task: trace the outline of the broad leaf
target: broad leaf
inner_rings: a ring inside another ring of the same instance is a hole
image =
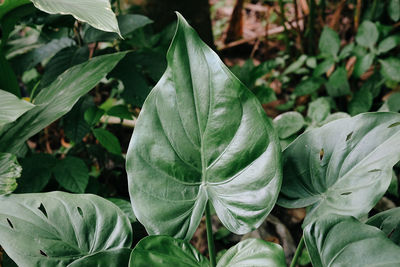
[[[354,116],[364,112],[368,112],[371,109],[373,101],[373,96],[372,94],[367,87],[362,87],[361,89],[356,92],[355,93],[349,104],[348,109],[350,115]]]
[[[396,34],[398,35],[392,35],[386,38],[379,43],[378,49],[378,53],[385,53],[396,47],[400,44],[400,35]]]
[[[21,94],[20,95],[20,90],[17,78],[10,64],[6,58],[2,48],[0,46],[0,66],[1,64],[0,73],[0,88],[1,88],[19,97]]]
[[[132,240],[132,233],[129,220],[120,209],[110,202],[94,195],[79,195],[60,192],[28,194],[18,194],[0,198],[0,244],[11,258],[20,266],[65,266],[81,259],[88,256],[99,257],[98,253],[104,253],[105,258],[112,253],[115,260],[121,257],[126,258],[126,251],[122,248],[130,248]],[[71,266],[84,266],[79,264]]]
[[[357,78],[361,76],[363,74],[369,69],[373,62],[375,57],[373,53],[370,53],[364,56],[358,57],[357,56],[357,60],[354,66],[354,68],[353,75]]]
[[[285,139],[296,133],[302,129],[305,123],[303,116],[298,112],[291,111],[293,112],[286,112],[278,116],[273,120],[275,128],[277,131],[279,138],[284,139]]]
[[[357,32],[356,39],[357,44],[361,46],[366,47],[372,48],[376,43],[378,41],[379,35],[378,29],[374,23],[370,21],[364,21],[359,27]]]
[[[317,65],[313,72],[313,76],[316,77],[320,76],[327,72],[334,64],[334,60],[332,59],[326,59],[321,63]],[[319,87],[318,85],[318,87],[317,90]],[[298,88],[297,90],[299,90]]]
[[[330,105],[329,101],[324,97],[320,97],[310,103],[307,112],[307,117],[310,118],[313,124],[316,125],[320,123],[326,119],[330,113],[331,108]]]
[[[75,261],[66,267],[75,267],[90,266],[97,267],[124,266],[128,266],[131,252],[132,250],[129,248],[119,248],[117,249],[111,249],[107,251],[103,251],[86,256],[80,259]]]
[[[314,267],[332,266],[352,266],[356,267],[373,266],[400,266],[400,248],[388,239],[383,232],[374,227],[363,224],[352,217],[333,215],[329,215],[320,218],[319,220],[307,226],[304,231],[305,243],[310,254],[312,263]]]
[[[121,146],[117,137],[110,132],[106,130],[101,128],[91,130],[96,138],[103,147],[112,154],[121,155]]]
[[[34,5],[39,9],[45,12],[52,14],[68,14],[73,15],[76,19],[87,23],[96,28],[108,32],[113,32],[117,33],[121,35],[118,27],[118,23],[115,15],[111,9],[111,6],[109,0],[92,0],[88,1],[72,0],[67,1],[63,0],[31,0]]]
[[[300,82],[297,86],[294,91],[294,94],[297,96],[301,96],[305,95],[310,94],[317,91],[321,86],[324,82],[325,80],[319,77],[310,77],[312,78],[308,78]]]
[[[311,206],[305,220],[305,225],[317,218],[330,213],[335,213],[357,217],[365,215],[376,204],[386,191],[390,183],[392,174],[392,168],[400,159],[400,154],[398,148],[400,144],[400,113],[365,113],[352,118],[336,120],[320,128],[311,130],[303,134],[292,143],[284,152],[284,177],[279,204],[289,208],[295,208]]]
[[[207,201],[211,202],[224,226],[234,233],[241,234],[246,233],[258,227],[264,220],[275,203],[281,182],[280,147],[272,125],[256,98],[226,67],[212,50],[203,43],[195,32],[179,14],[178,27],[167,56],[168,68],[164,75],[148,97],[139,116],[130,144],[127,156],[127,169],[131,200],[135,214],[150,234],[164,234],[186,239],[190,239],[201,220]]]
[[[34,105],[26,101],[20,99],[15,96],[15,95],[5,91],[1,90],[0,91],[0,126],[14,121],[26,112],[31,109],[35,107]]]
[[[387,237],[398,245],[400,245],[400,208],[395,208],[377,214],[374,216],[368,219],[367,224],[377,227],[385,233]]]
[[[13,192],[17,187],[18,183],[17,185],[16,179],[20,177],[22,169],[17,160],[16,156],[12,154],[6,153],[0,153],[0,195],[8,194]]]
[[[388,13],[391,19],[396,22],[400,19],[400,0],[389,0],[389,4],[387,6]]]
[[[110,201],[113,203],[117,206],[126,214],[130,221],[132,223],[137,221],[132,209],[131,203],[128,201],[123,199],[117,198],[108,198],[106,199]]]
[[[144,266],[161,267],[165,266],[184,267],[210,267],[208,260],[195,249],[192,245],[187,242],[167,236],[148,236],[140,241],[133,250],[130,259],[129,267]]]
[[[88,92],[110,71],[126,53],[113,54],[96,57],[86,62],[71,68],[66,71],[61,75],[50,85],[42,90],[34,100],[35,107],[23,115],[15,122],[4,125],[0,132],[0,151],[5,152],[17,152],[26,140],[57,119],[64,115],[71,109],[81,96]]]
[[[381,72],[382,76],[389,80],[397,82],[400,82],[400,59],[393,57],[388,58],[383,60],[379,60],[379,61],[381,64]]]
[[[55,178],[62,187],[71,192],[76,193],[84,193],[87,185],[89,181],[89,172],[87,167],[83,160],[79,158],[69,156],[59,161],[54,167],[53,172]]]
[[[246,239],[228,250],[221,258],[218,262],[217,267],[241,267],[245,266],[262,267],[266,266],[277,267],[286,267],[285,256],[283,250],[281,246],[270,242],[266,242],[260,239]]]
[[[389,97],[380,108],[378,111],[383,112],[399,112],[400,110],[400,92],[393,92]]]
[[[328,83],[326,83],[326,86],[328,94],[333,97],[336,97],[348,95],[351,93],[350,88],[350,87],[347,76],[347,72],[345,68],[344,67],[340,67],[335,70],[335,71],[329,78]]]
[[[325,55],[329,56],[333,58],[337,57],[340,47],[340,41],[339,36],[335,31],[328,27],[324,27],[319,42],[319,49],[322,54]]]

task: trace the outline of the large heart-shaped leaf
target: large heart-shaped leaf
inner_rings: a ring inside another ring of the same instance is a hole
[[[68,14],[72,15],[77,19],[81,21],[86,22],[92,26],[98,29],[109,32],[116,32],[121,36],[116,17],[111,8],[109,0],[31,0],[34,5],[39,9],[45,12],[53,14]]]
[[[0,195],[12,193],[17,187],[17,184],[16,179],[20,177],[21,175],[22,169],[17,160],[16,156],[12,154],[6,153],[0,153]]]
[[[377,214],[374,216],[368,219],[367,224],[377,227],[383,231],[388,237],[389,238],[398,245],[400,245],[400,208],[395,208]]]
[[[283,267],[287,266],[285,262],[285,256],[283,250],[281,246],[277,244],[269,242],[266,242],[260,239],[246,239],[228,250],[221,258],[218,262],[217,267],[223,267],[227,266],[232,267],[241,267],[245,266],[262,267],[266,266],[277,267]]]
[[[375,266],[400,266],[400,248],[388,239],[383,232],[374,227],[363,224],[352,217],[344,216],[328,215],[307,226],[304,231],[305,243],[309,252],[313,266],[315,267],[330,266],[350,266],[354,267]]]
[[[285,207],[292,208],[311,206],[305,220],[306,224],[312,220],[330,213],[336,213],[346,215],[351,215],[356,217],[364,215],[376,204],[386,191],[390,183],[392,174],[392,168],[400,159],[399,149],[400,145],[400,113],[367,113],[351,118],[336,120],[320,128],[309,131],[303,134],[292,143],[284,152],[284,177],[279,204]]]
[[[129,267],[144,266],[162,267],[164,266],[187,267],[210,267],[208,260],[195,249],[192,245],[185,241],[167,236],[148,236],[140,241],[133,250],[130,259]]]
[[[62,74],[50,85],[42,90],[34,100],[35,107],[25,113],[16,121],[5,125],[0,131],[0,151],[13,153],[18,151],[25,141],[32,136],[48,125],[68,112],[74,105],[78,101],[80,97],[88,92],[109,72],[113,69],[120,59],[124,58],[125,52],[96,57],[79,65],[73,67],[67,70]]]
[[[129,181],[129,187],[134,213],[150,234],[165,234],[189,240],[199,224],[207,202],[211,202],[223,224],[231,231],[238,234],[246,233],[259,226],[264,220],[275,203],[281,182],[281,165],[279,144],[271,123],[254,95],[231,73],[214,52],[201,41],[196,33],[179,14],[178,27],[167,56],[168,68],[163,76],[146,100],[137,122],[131,141],[127,157],[127,169]]]
[[[0,127],[5,124],[14,121],[26,112],[36,106],[26,101],[22,100],[21,100],[15,96],[15,95],[5,91],[1,90],[0,91]]]
[[[0,244],[11,258],[20,266],[66,266],[74,261],[81,262],[94,262],[87,259],[80,259],[91,256],[95,259],[111,256],[116,260],[120,257],[124,258],[127,265],[127,252],[123,249],[131,247],[132,235],[130,222],[123,212],[111,202],[94,195],[79,195],[60,192],[51,193],[25,194],[18,194],[0,197]]]

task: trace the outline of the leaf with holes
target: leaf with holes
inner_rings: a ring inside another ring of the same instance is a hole
[[[400,114],[380,112],[382,113],[365,113],[352,118],[342,119],[331,122],[320,128],[309,131],[303,134],[292,143],[283,153],[284,163],[284,178],[280,198],[277,203],[288,208],[297,208],[311,206],[305,220],[305,225],[317,218],[330,213],[334,213],[359,217],[367,214],[375,205],[384,194],[389,186],[392,174],[392,168],[400,159]]]
[[[58,192],[27,194],[17,194],[0,197],[0,244],[9,256],[20,266],[68,266],[84,266],[72,263],[77,262],[90,263],[89,259],[82,260],[89,257],[106,259],[111,256],[116,262],[120,261],[120,257],[126,261],[119,266],[127,266],[127,251],[130,247],[132,242],[132,232],[129,220],[121,210],[110,202],[95,195],[80,195]],[[111,266],[109,265],[95,265],[99,266]]]
[[[6,153],[0,153],[0,195],[7,194],[11,193],[12,192],[16,189],[18,184],[17,185],[16,179],[20,177],[22,169],[17,160],[16,156],[12,154]]]
[[[389,238],[398,245],[400,245],[400,208],[394,208],[389,210],[379,213],[368,219],[367,224],[377,227],[383,231],[386,235]]]
[[[383,232],[376,228],[368,225],[363,224],[353,217],[345,216],[329,215],[320,218],[315,222],[307,226],[304,230],[305,243],[310,255],[313,267],[334,266],[352,266],[356,267],[373,266],[400,266],[400,248],[388,239]]]
[[[281,185],[281,172],[280,147],[272,125],[257,99],[228,69],[213,51],[202,42],[196,33],[179,14],[178,26],[167,56],[168,67],[164,75],[148,97],[139,116],[130,144],[127,156],[127,167],[130,195],[134,213],[150,234],[165,234],[189,240],[199,224],[207,202],[211,202],[224,226],[234,233],[241,234],[249,232],[257,227],[263,222],[275,203]]]

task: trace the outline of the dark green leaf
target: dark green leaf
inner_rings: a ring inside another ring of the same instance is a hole
[[[0,243],[8,255],[20,266],[66,266],[71,263],[75,266],[108,266],[106,265],[81,265],[73,263],[85,257],[93,256],[92,260],[105,257],[110,254],[115,262],[120,261],[119,256],[126,259],[126,251],[122,248],[130,248],[132,241],[132,234],[130,222],[123,212],[110,202],[94,195],[81,195],[58,192],[50,193],[28,194],[17,194],[0,198]],[[83,263],[94,263],[89,258]]]
[[[379,60],[379,61],[381,64],[381,72],[382,76],[389,80],[397,82],[400,82],[400,59],[393,57],[388,58],[383,60]]]
[[[327,72],[334,64],[334,60],[332,59],[327,59],[322,62],[323,63],[318,64],[316,68],[315,68],[313,72],[313,76],[316,77],[320,76]]]
[[[373,97],[371,93],[367,87],[362,87],[361,89],[356,92],[354,94],[352,99],[349,104],[348,110],[351,116],[353,116],[357,115],[361,113],[367,112],[371,109],[373,100]]]
[[[129,219],[131,223],[136,222],[137,220],[133,212],[132,207],[130,202],[126,200],[118,198],[107,198],[107,200],[111,201],[123,211]]]
[[[378,41],[379,35],[378,29],[374,23],[370,21],[365,21],[359,26],[358,31],[356,37],[356,41],[358,45],[365,47],[372,48],[376,43]]]
[[[400,0],[390,0],[388,5],[387,7],[388,13],[391,19],[395,22],[397,22],[400,18]]]
[[[277,202],[284,207],[295,208],[311,206],[305,220],[305,225],[315,219],[330,213],[335,213],[359,217],[365,215],[376,204],[386,191],[391,180],[393,166],[400,160],[400,154],[398,150],[400,143],[400,125],[395,124],[400,122],[400,114],[379,112],[381,113],[365,113],[352,118],[336,120],[319,128],[307,131],[295,140],[284,152],[284,178],[280,198]]]
[[[0,195],[9,194],[13,192],[17,187],[18,183],[17,185],[16,179],[18,179],[21,175],[21,173],[22,169],[17,160],[16,156],[8,153],[0,153]]]
[[[89,124],[85,121],[84,116],[86,110],[94,106],[93,98],[88,95],[82,97],[78,102],[72,109],[63,119],[63,123],[65,134],[69,139],[75,143],[81,142],[84,137],[89,133],[91,129]]]
[[[317,91],[321,86],[325,80],[321,78],[317,77],[312,77],[305,80],[301,81],[299,85],[298,84],[293,93],[297,96],[301,96],[305,95],[310,94]]]
[[[61,160],[57,163],[53,169],[53,171],[55,178],[61,186],[70,191],[76,193],[84,193],[89,180],[89,176],[88,169],[84,161],[78,158],[69,156]]]
[[[392,177],[391,182],[388,189],[388,193],[397,197],[399,197],[398,186],[398,182],[399,184],[398,178],[395,172],[393,170],[392,173]]]
[[[115,116],[124,119],[132,120],[133,118],[132,114],[131,113],[127,107],[128,106],[122,105],[118,105],[114,106],[107,111],[107,114],[111,116]]]
[[[335,71],[329,78],[328,82],[326,84],[327,90],[329,95],[333,97],[337,97],[347,95],[351,94],[350,87],[347,76],[347,72],[345,68],[344,67],[340,67],[335,70]]]
[[[371,226],[365,225],[352,217],[333,215],[327,215],[306,227],[304,231],[305,243],[310,254],[312,263],[314,267],[332,266],[351,266],[355,267],[376,266],[400,266],[400,248],[388,239],[382,231]]]
[[[277,98],[275,92],[272,88],[265,86],[257,86],[253,88],[252,91],[256,96],[260,103],[264,104],[277,100]]]
[[[400,110],[400,92],[393,92],[389,97],[384,103],[379,110],[379,111],[384,112],[389,112],[387,111],[394,112],[399,112]]]
[[[178,17],[178,29],[167,55],[168,65],[167,71],[147,98],[139,117],[130,144],[127,156],[127,170],[131,200],[135,214],[150,234],[166,234],[186,239],[190,239],[199,224],[207,202],[211,202],[224,226],[234,233],[244,234],[258,227],[264,220],[273,206],[279,190],[281,177],[280,149],[277,137],[270,121],[256,98],[226,67],[212,50],[203,43],[195,32],[179,14]]]
[[[19,97],[21,94],[20,95],[20,90],[17,78],[10,64],[5,57],[4,53],[2,48],[0,46],[0,67],[1,65],[0,72],[0,88],[1,88]]]
[[[233,247],[230,248],[221,258],[218,262],[217,267],[241,267],[245,266],[262,267],[268,266],[279,267],[286,267],[285,256],[283,250],[281,246],[274,243],[264,241],[260,239],[247,239],[242,241]]]
[[[385,53],[391,50],[396,47],[400,44],[400,35],[391,35],[379,43],[378,49],[378,53]]]
[[[78,100],[83,95],[90,91],[117,63],[126,53],[118,53],[114,54],[96,57],[82,64],[73,67],[69,69],[61,75],[49,86],[41,90],[39,94],[34,100],[35,107],[23,115],[15,122],[5,125],[0,134],[0,151],[7,152],[17,152],[26,140],[54,121],[68,112]]]
[[[279,138],[284,139],[285,139],[296,133],[302,129],[305,123],[303,116],[298,112],[297,112],[291,111],[293,112],[287,112],[280,115],[276,117],[273,121],[275,128],[277,131]]]
[[[361,76],[363,74],[369,69],[373,62],[375,57],[374,54],[370,53],[366,55],[361,57],[357,57],[357,60],[354,66],[354,68],[353,75],[357,78]]]
[[[167,236],[148,236],[140,241],[133,250],[131,256],[129,265],[130,267],[143,266],[162,267],[166,266],[185,267],[210,267],[208,260],[195,249],[192,245],[187,242]]]
[[[26,101],[20,99],[15,96],[15,95],[5,91],[1,90],[0,91],[0,126],[14,121],[26,112],[36,106]]]
[[[394,208],[386,211],[382,212],[381,212],[370,218],[368,220],[366,223],[367,224],[374,226],[378,228],[384,232],[387,237],[398,245],[400,245],[400,208]]]
[[[327,56],[329,56],[333,58],[336,58],[340,48],[340,41],[339,36],[335,31],[330,28],[326,26],[325,26],[322,32],[319,42],[319,49],[321,54]]]
[[[342,60],[349,56],[350,56],[353,51],[355,46],[354,43],[355,42],[353,42],[349,44],[344,47],[341,51],[339,55],[339,59]]]
[[[99,107],[93,106],[89,108],[84,112],[84,118],[87,124],[91,126],[95,125],[99,122],[101,118],[104,114],[106,112],[102,109],[97,108]]]
[[[112,154],[121,155],[121,146],[117,137],[110,132],[106,130],[101,128],[91,130],[96,138],[103,147]]]

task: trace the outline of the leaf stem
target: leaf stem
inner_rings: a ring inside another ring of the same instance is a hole
[[[216,265],[216,258],[214,242],[212,229],[211,216],[211,210],[209,200],[206,205],[205,215],[206,219],[206,224],[207,238],[208,244],[209,256],[211,264],[212,267],[215,267]]]
[[[294,255],[294,256],[290,265],[290,267],[295,267],[297,263],[297,261],[303,250],[305,244],[304,241],[304,236],[302,236],[299,243]]]

